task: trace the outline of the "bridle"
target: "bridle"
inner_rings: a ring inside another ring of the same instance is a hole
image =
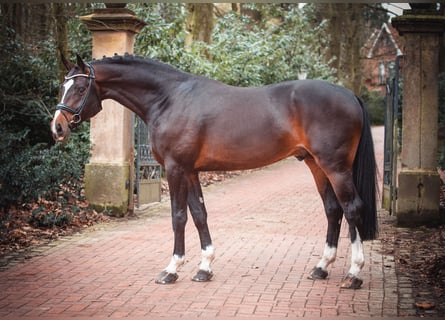
[[[63,116],[64,116],[68,123],[69,128],[72,129],[76,128],[80,124],[81,120],[81,114],[86,104],[86,102],[89,96],[91,87],[94,79],[95,79],[94,69],[88,62],[84,64],[89,68],[90,74],[77,74],[70,76],[65,76],[65,80],[69,80],[77,77],[81,77],[88,78],[88,85],[86,94],[83,97],[79,107],[78,106],[77,110],[63,103],[63,101],[56,106],[56,110],[60,110]],[[72,118],[70,122],[67,117],[63,111],[66,111],[72,114]]]

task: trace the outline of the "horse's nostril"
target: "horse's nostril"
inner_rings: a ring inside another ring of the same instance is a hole
[[[58,135],[60,135],[64,132],[63,131],[61,124],[56,124],[56,130]]]

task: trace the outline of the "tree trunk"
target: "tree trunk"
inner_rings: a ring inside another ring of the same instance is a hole
[[[61,60],[61,54],[68,58],[68,48],[67,19],[65,13],[65,8],[66,4],[58,3],[52,3],[53,15],[55,22],[55,38],[57,51],[59,75],[59,79],[62,84],[64,77],[66,73],[66,70]]]
[[[331,38],[330,40],[330,44],[328,52],[328,60],[335,59],[332,63],[332,67],[337,70],[336,76],[339,77],[339,71],[341,63],[340,62],[342,58],[341,55],[341,36],[343,31],[342,28],[342,22],[337,12],[338,10],[338,4],[328,3],[326,6],[326,10],[322,10],[326,12],[326,17],[329,21],[328,26],[329,34]]]
[[[360,48],[362,47],[363,39],[361,29],[364,25],[363,12],[364,8],[363,4],[328,3],[325,12],[329,21],[329,33],[331,37],[331,44],[329,50],[329,58],[336,58],[332,65],[337,71],[337,77],[344,86],[359,94],[361,83]]]
[[[25,43],[31,44],[31,47],[39,43],[39,41],[46,40],[51,32],[52,24],[50,5],[50,3],[41,4],[25,3],[13,3],[9,4],[1,4],[1,13],[4,18],[2,28],[8,27],[15,30],[16,35],[20,37]]]
[[[189,46],[195,41],[202,41],[207,43],[211,43],[211,37],[213,30],[214,25],[213,14],[213,3],[187,3],[186,7],[188,11],[188,14],[186,18],[186,30],[189,32],[185,39],[185,47]]]
[[[350,54],[351,58],[350,71],[351,75],[350,77],[351,83],[349,88],[357,94],[360,94],[362,74],[361,64],[360,49],[364,43],[364,40],[362,36],[362,28],[365,24],[362,13],[364,9],[364,4],[353,4],[351,10],[351,41]]]
[[[29,4],[25,3],[9,3],[11,4],[5,3],[7,4],[1,4],[1,13],[3,17],[2,21],[3,23],[2,28],[9,28],[14,29],[15,33],[23,39],[26,35],[25,33],[26,27],[26,23],[29,19]]]

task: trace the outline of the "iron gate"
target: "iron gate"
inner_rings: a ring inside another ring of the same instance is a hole
[[[397,56],[394,65],[393,72],[391,72],[386,84],[386,97],[385,120],[384,154],[383,194],[382,197],[382,207],[387,210],[388,210],[391,215],[395,211],[395,207],[397,196],[397,163],[399,147],[399,96],[399,76],[400,60],[403,56]]]
[[[160,164],[156,162],[151,151],[149,136],[148,127],[139,117],[135,115],[136,121],[135,149],[136,153],[135,176],[135,192],[137,196],[137,208],[141,205],[153,202],[157,202],[161,200],[161,168]]]

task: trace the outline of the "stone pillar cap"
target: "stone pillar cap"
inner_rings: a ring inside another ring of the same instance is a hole
[[[90,31],[126,31],[131,32],[137,34],[146,24],[143,20],[137,17],[134,12],[128,9],[124,8],[107,8],[105,9],[95,9],[93,13],[89,15],[82,16],[78,19],[85,23]]]

